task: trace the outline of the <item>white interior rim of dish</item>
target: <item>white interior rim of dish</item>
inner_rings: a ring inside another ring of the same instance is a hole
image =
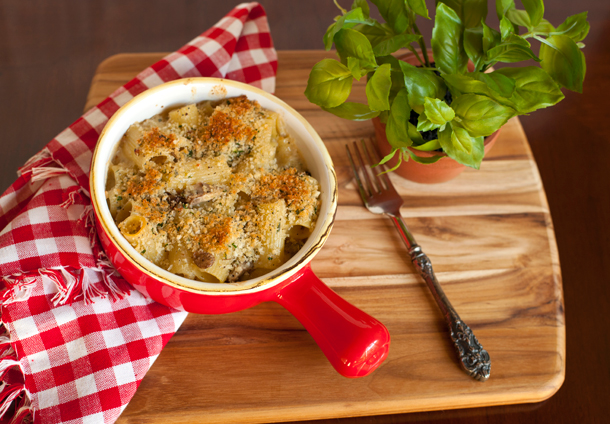
[[[336,208],[336,178],[331,158],[323,142],[315,130],[297,111],[271,94],[246,84],[217,78],[190,78],[169,82],[151,89],[135,97],[113,115],[102,132],[94,152],[91,173],[91,192],[92,202],[103,227],[118,249],[138,268],[152,277],[165,283],[183,290],[214,295],[230,294],[237,292],[241,294],[265,290],[287,279],[307,264],[322,246],[332,225]],[[207,100],[217,100],[244,95],[251,100],[256,100],[263,108],[280,113],[283,117],[288,131],[294,138],[311,174],[321,183],[321,208],[314,231],[300,251],[279,268],[261,277],[236,283],[209,283],[192,280],[172,273],[156,265],[140,255],[122,235],[114,222],[105,198],[105,190],[108,168],[120,140],[130,125],[170,109]]]

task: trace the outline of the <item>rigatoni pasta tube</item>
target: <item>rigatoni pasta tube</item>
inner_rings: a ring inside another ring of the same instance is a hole
[[[169,112],[169,119],[179,124],[196,125],[199,120],[199,111],[196,105],[192,104],[193,105],[188,105],[176,110]]]
[[[133,240],[137,239],[139,235],[143,232],[146,227],[147,223],[146,219],[144,217],[136,215],[131,215],[119,224],[119,228],[124,236],[129,240]]]
[[[259,267],[273,269],[281,264],[286,236],[286,205],[284,200],[281,199],[275,202],[262,204],[258,205],[259,215],[259,232],[263,246],[261,255],[257,264]]]

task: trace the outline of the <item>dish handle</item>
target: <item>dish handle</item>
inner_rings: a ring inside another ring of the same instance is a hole
[[[390,343],[389,333],[385,326],[377,320],[343,299],[318,278],[308,264],[292,277],[290,283],[281,288],[273,299],[293,314],[312,336],[334,368],[343,376],[353,378],[366,376],[376,369],[387,357]]]

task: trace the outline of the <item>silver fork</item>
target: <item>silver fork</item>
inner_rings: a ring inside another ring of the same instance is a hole
[[[371,168],[371,164],[380,162],[374,147],[368,147],[364,140],[360,140],[363,147],[359,148],[357,142],[353,143],[354,156],[348,145],[346,147],[348,156],[362,200],[369,211],[378,214],[384,214],[391,218],[408,250],[412,262],[431,292],[442,313],[449,328],[450,335],[458,354],[461,366],[470,376],[480,381],[486,381],[490,375],[490,356],[477,340],[469,326],[463,322],[449,301],[435,276],[430,260],[417,243],[401,217],[400,210],[403,200],[394,187],[387,173],[380,173],[386,170],[383,165],[376,167],[377,173]],[[358,165],[354,162],[354,157],[358,160]]]

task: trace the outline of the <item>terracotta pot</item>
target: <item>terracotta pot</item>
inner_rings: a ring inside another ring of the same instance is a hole
[[[122,276],[138,290],[150,298],[171,307],[201,314],[220,314],[242,310],[266,301],[274,301],[289,310],[307,329],[335,369],[345,377],[359,377],[367,375],[377,368],[387,356],[390,342],[389,332],[380,322],[344,300],[314,275],[309,264],[327,239],[333,223],[337,205],[337,179],[330,156],[323,142],[310,124],[292,108],[277,98],[259,89],[242,83],[214,78],[191,78],[167,83],[149,90],[137,96],[115,113],[104,128],[93,155],[90,177],[90,189],[98,233],[102,245],[110,260]],[[172,107],[246,94],[249,99],[258,101],[262,107],[282,114],[287,127],[292,133],[312,175],[320,182],[322,203],[315,229],[301,250],[279,268],[263,276],[242,282],[217,284],[191,280],[171,273],[149,261],[133,248],[121,234],[114,222],[105,197],[105,188],[108,165],[122,136],[131,124],[148,118]],[[247,362],[242,367],[247,371]]]
[[[448,181],[456,177],[466,169],[466,166],[461,164],[450,158],[444,153],[434,151],[430,152],[409,148],[415,155],[422,157],[443,156],[443,158],[432,164],[421,164],[411,159],[402,163],[394,172],[404,178],[418,183],[429,184],[440,183]],[[382,158],[388,155],[392,150],[386,136],[385,129],[386,125],[380,122],[379,118],[373,118],[373,124],[375,129],[377,144]],[[500,129],[485,139],[484,144],[485,155],[491,149],[497,139]],[[395,157],[386,164],[390,168],[394,167],[398,159]]]
[[[434,151],[430,152],[409,148],[415,155],[422,157],[443,156],[443,158],[432,164],[421,164],[413,160],[404,161],[394,172],[406,179],[416,182],[426,184],[442,183],[450,180],[456,177],[466,169],[466,166],[461,164],[450,158],[444,153]],[[383,157],[389,154],[393,150],[386,137],[385,126],[378,118],[374,118],[373,121],[379,151]],[[486,138],[484,144],[485,155],[492,148],[499,134],[499,130]],[[418,65],[421,63],[413,53],[410,52],[398,58],[413,65]],[[387,163],[390,169],[397,164],[397,156]],[[475,67],[469,61],[468,68],[471,72]],[[433,60],[432,55],[432,50],[428,49],[429,59]]]

